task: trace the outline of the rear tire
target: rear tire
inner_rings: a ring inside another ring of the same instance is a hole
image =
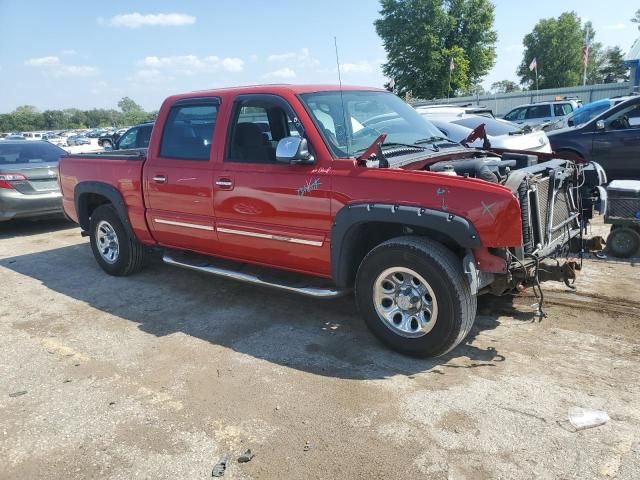
[[[606,241],[607,246],[613,255],[620,258],[628,258],[635,254],[640,248],[640,235],[632,228],[620,226],[615,226],[618,228],[612,228],[612,229]]]
[[[116,276],[128,276],[141,270],[144,264],[145,248],[135,237],[131,237],[127,232],[115,208],[110,203],[96,208],[91,215],[89,231],[91,247],[96,261],[106,273]]]
[[[454,348],[469,334],[475,319],[477,303],[463,272],[460,260],[442,244],[423,237],[398,237],[382,243],[369,252],[359,267],[356,280],[355,293],[357,304],[367,326],[379,339],[398,352],[408,355],[422,357],[441,356]]]

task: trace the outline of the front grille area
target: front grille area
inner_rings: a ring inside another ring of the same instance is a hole
[[[566,243],[579,230],[579,221],[577,215],[577,209],[568,189],[567,181],[555,180],[556,187],[551,186],[555,181],[548,176],[538,174],[529,176],[523,180],[518,191],[522,212],[523,226],[523,243],[524,253],[530,254]]]

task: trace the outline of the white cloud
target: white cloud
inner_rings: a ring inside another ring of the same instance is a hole
[[[296,72],[288,67],[285,67],[280,69],[266,73],[262,78],[269,79],[291,79],[296,77]]]
[[[612,31],[622,30],[626,29],[626,24],[621,22],[613,24],[602,26],[601,28],[603,30],[614,30]]]
[[[267,61],[277,63],[281,63],[285,62],[294,63],[302,67],[315,66],[319,64],[318,60],[312,57],[308,48],[300,48],[302,49],[282,53],[272,54],[267,57]]]
[[[66,76],[83,77],[92,76],[98,73],[98,69],[92,66],[74,65],[66,65],[56,56],[47,56],[43,57],[35,58],[25,60],[24,64],[27,66],[33,67],[41,69],[47,73],[57,77]]]
[[[164,57],[152,56],[145,57],[140,64],[143,68],[156,70],[161,69],[170,70],[177,74],[192,75],[198,73],[220,69],[235,73],[243,71],[244,67],[244,60],[234,57],[228,57],[221,59],[217,56],[209,56],[201,57],[194,55],[183,55],[181,56],[168,56]]]
[[[60,65],[60,59],[56,56],[46,56],[44,57],[34,58],[26,60],[24,63],[26,65],[36,67],[43,67],[56,65]]]
[[[244,67],[244,60],[237,58],[224,58],[221,62],[222,67],[226,70],[230,72],[241,72]]]
[[[196,17],[187,14],[177,13],[142,14],[136,12],[126,14],[116,15],[107,20],[99,18],[97,23],[106,24],[114,27],[139,28],[143,26],[180,26],[191,25],[196,22]]]
[[[371,62],[365,61],[360,61],[356,63],[344,63],[340,64],[341,72],[348,73],[368,73],[373,72],[374,66]]]

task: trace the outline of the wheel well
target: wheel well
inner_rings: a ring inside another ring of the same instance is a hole
[[[78,216],[81,227],[86,231],[89,227],[89,220],[92,214],[95,210],[98,207],[105,204],[109,204],[112,202],[106,197],[96,193],[82,193],[78,200]]]
[[[357,271],[363,259],[373,248],[390,239],[401,236],[412,235],[427,237],[444,245],[461,258],[465,250],[450,237],[440,232],[425,227],[383,222],[368,222],[355,225],[345,234],[342,261],[346,262],[346,275],[345,282],[347,286],[354,286]]]
[[[576,160],[583,161],[585,160],[585,157],[581,153],[574,149],[570,148],[560,148],[554,153],[559,154],[565,153],[563,154],[568,155],[566,159],[571,160],[575,162]]]

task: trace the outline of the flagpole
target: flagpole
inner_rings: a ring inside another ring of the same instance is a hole
[[[583,61],[584,65],[583,78],[583,86],[587,85],[586,84],[587,76],[588,55],[588,51],[589,45],[588,46],[589,38],[588,40],[589,34],[589,25],[587,22],[586,27],[585,40],[585,44],[584,49],[585,47],[586,51],[587,52],[583,51]]]
[[[536,84],[536,101],[539,102],[539,83],[538,78],[537,61],[535,66]]]
[[[449,71],[448,89],[447,94],[447,99],[449,102],[450,94],[450,89],[451,79],[452,69],[451,67],[452,63],[451,63],[453,59],[450,60]]]

